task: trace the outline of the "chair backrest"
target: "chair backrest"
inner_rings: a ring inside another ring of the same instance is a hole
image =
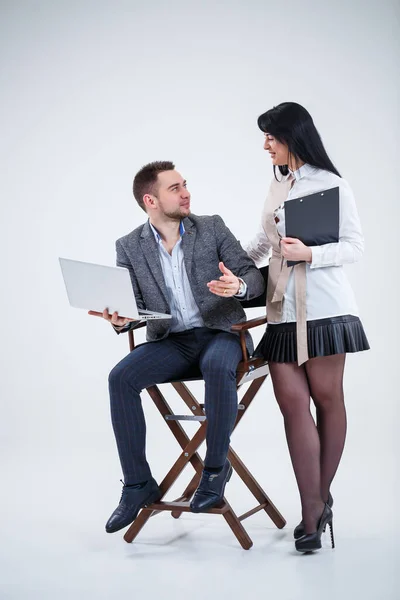
[[[266,293],[268,277],[268,266],[264,266],[259,269],[265,281],[266,287],[264,292],[262,295],[247,301],[241,301],[243,308],[262,307],[266,308]]]

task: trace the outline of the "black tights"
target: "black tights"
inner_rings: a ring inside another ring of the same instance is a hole
[[[300,494],[303,520],[307,534],[316,531],[316,524],[323,509],[323,503],[327,501],[331,483],[338,467],[343,450],[346,434],[346,413],[344,404],[343,381],[345,354],[339,354],[311,359],[299,367],[296,363],[269,363],[274,392],[284,419],[285,430],[290,454]],[[317,426],[310,411],[310,395],[316,407]]]

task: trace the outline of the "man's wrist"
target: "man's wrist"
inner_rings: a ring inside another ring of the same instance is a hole
[[[237,292],[234,295],[237,297],[244,297],[246,294],[247,290],[247,286],[245,282],[240,278],[238,278],[239,285],[238,288]]]

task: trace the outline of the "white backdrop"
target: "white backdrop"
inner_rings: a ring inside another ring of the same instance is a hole
[[[6,519],[0,574],[5,598],[51,598],[64,586],[65,597],[107,597],[107,583],[98,577],[99,565],[92,561],[93,576],[75,588],[59,566],[78,553],[85,562],[99,551],[108,565],[122,544],[120,537],[103,535],[103,525],[119,498],[119,465],[109,418],[107,376],[112,366],[127,352],[127,339],[114,334],[106,323],[69,307],[58,264],[58,255],[113,265],[115,239],[135,228],[146,218],[132,197],[132,176],[146,161],[172,159],[188,182],[194,214],[220,214],[243,243],[255,233],[272,170],[256,120],[259,114],[283,101],[297,101],[311,111],[331,158],[355,192],[366,241],[364,261],[348,268],[372,351],[349,357],[345,381],[350,430],[343,462],[336,481],[337,512],[357,534],[379,535],[400,530],[394,514],[398,441],[398,241],[398,187],[395,183],[399,145],[399,6],[395,0],[338,0],[334,3],[285,1],[186,2],[88,1],[0,1],[1,128],[0,153],[2,276],[1,414],[2,512]],[[299,516],[298,499],[279,414],[268,382],[235,436],[235,444],[292,525]],[[160,478],[179,451],[147,397],[148,453],[156,477]],[[245,502],[239,483],[232,481],[230,494]],[[141,535],[151,543],[157,527]],[[21,555],[21,543],[34,563]],[[371,573],[370,592],[378,582]],[[209,552],[205,535],[203,552]]]

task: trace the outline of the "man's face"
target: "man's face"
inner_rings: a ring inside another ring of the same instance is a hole
[[[182,219],[190,214],[190,194],[187,189],[186,182],[176,170],[162,172],[158,174],[158,189],[156,197],[158,209],[165,216],[174,219]]]

